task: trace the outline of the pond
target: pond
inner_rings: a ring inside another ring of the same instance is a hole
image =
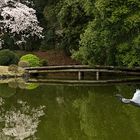
[[[25,86],[28,88],[20,88],[24,85],[18,86],[12,86],[15,85],[11,83],[9,84],[0,84],[0,139],[3,140],[55,140],[123,140],[140,140],[140,108],[135,106],[131,105],[122,104],[114,95],[119,93],[128,98],[131,98],[136,89],[140,88],[140,84],[116,84],[104,85],[82,86],[55,85],[37,84],[29,84]]]

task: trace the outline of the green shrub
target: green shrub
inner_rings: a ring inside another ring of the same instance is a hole
[[[0,65],[7,66],[13,64],[17,64],[17,63],[19,59],[17,55],[13,52],[7,49],[3,49],[5,50],[1,50],[0,53]]]
[[[40,60],[36,55],[30,54],[29,54],[22,56],[20,59],[20,61],[23,61],[28,62],[30,67],[42,66],[41,65]]]
[[[42,67],[43,66],[47,66],[48,65],[48,61],[46,59],[42,59],[41,62]]]

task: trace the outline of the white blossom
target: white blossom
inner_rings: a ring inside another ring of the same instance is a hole
[[[32,8],[29,7],[24,4],[21,3],[14,0],[0,0],[0,16],[1,16],[0,20],[0,24],[1,28],[0,27],[0,32],[6,32],[10,33],[11,37],[15,37],[18,36],[19,41],[14,43],[19,44],[22,42],[26,42],[24,41],[30,37],[38,36],[36,37],[40,38],[44,37],[42,35],[43,28],[39,26],[39,23],[36,16],[36,11]],[[25,1],[29,2],[27,0]]]

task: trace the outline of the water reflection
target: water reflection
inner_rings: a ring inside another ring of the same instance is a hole
[[[0,97],[7,98],[11,97],[16,93],[16,89],[12,88],[11,89],[8,85],[7,87],[7,84],[0,84]]]
[[[138,140],[140,139],[140,123],[139,119],[140,113],[140,108],[135,107],[131,105],[126,105],[122,104],[118,101],[114,95],[118,93],[122,95],[127,98],[132,97],[135,89],[140,88],[140,85],[132,84],[119,84],[115,85],[104,85],[87,87],[81,86],[63,86],[57,85],[53,86],[49,85],[41,85],[37,87],[33,85],[28,88],[29,90],[25,90],[26,88],[20,89],[18,84],[18,88],[11,88],[7,86],[0,85],[0,96],[3,97],[0,101],[0,116],[2,116],[0,120],[0,136],[1,134],[0,140],[9,140],[20,140],[24,139],[29,140],[35,140],[36,138],[39,140],[113,140],[129,140],[133,139]],[[44,105],[47,106],[47,115],[44,116],[45,111]],[[12,93],[16,93],[13,96],[7,95]],[[6,96],[2,95],[5,94]]]
[[[65,102],[64,99],[64,97],[59,97],[61,96],[57,97],[56,98],[57,103],[61,105],[62,104]]]
[[[40,85],[37,83],[27,83],[26,80],[25,80],[22,78],[12,78],[8,79],[0,80],[0,83],[5,84],[9,84],[7,85],[11,88],[16,88],[14,89],[18,88],[23,89],[32,90],[38,87]]]
[[[3,126],[1,129],[2,131],[0,135],[5,138],[9,139],[10,140],[10,138],[14,138],[16,140],[23,140],[26,138],[28,138],[28,140],[35,139],[35,133],[37,132],[37,128],[39,124],[40,120],[40,117],[45,115],[44,111],[45,107],[46,106],[41,106],[34,108],[36,107],[32,107],[26,102],[21,101],[23,100],[17,100],[16,104],[12,108],[5,110],[5,100],[1,98],[0,99],[0,114],[1,118],[0,119]]]

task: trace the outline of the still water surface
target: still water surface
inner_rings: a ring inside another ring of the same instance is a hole
[[[133,84],[122,84],[110,85],[88,86],[84,86],[44,85],[37,85],[33,84],[28,86],[28,88],[24,89],[18,88],[12,88],[7,85],[9,84],[0,84],[0,140],[54,140],[133,140],[140,140],[140,108],[131,105],[127,105],[123,104],[116,99],[115,94],[119,93],[128,98],[131,98],[136,89],[140,88],[140,84]]]

